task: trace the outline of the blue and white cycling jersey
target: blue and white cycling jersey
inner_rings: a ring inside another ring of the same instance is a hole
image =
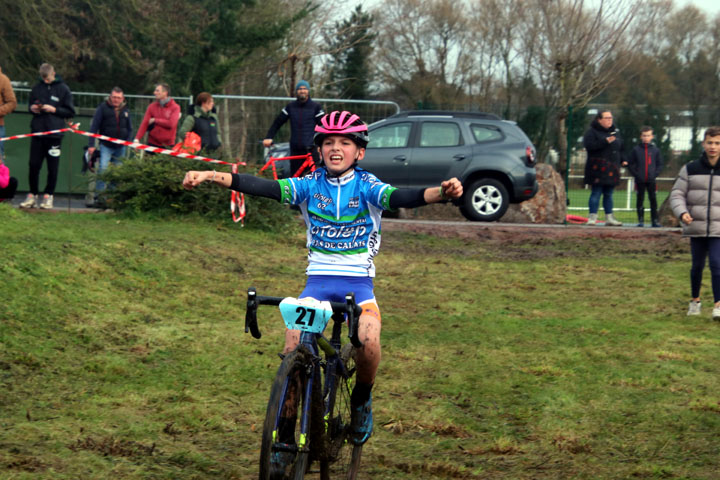
[[[378,252],[380,244],[380,224],[382,211],[389,209],[389,197],[395,188],[381,181],[371,173],[358,168],[339,178],[328,177],[325,169],[321,168],[303,178],[289,178],[280,180],[281,202],[300,206],[307,227],[308,267],[306,271],[307,275],[328,275],[366,277],[375,277],[375,270],[373,259]]]

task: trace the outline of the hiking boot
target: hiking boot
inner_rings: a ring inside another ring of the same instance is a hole
[[[590,213],[586,225],[596,225],[598,216],[595,212],[595,214]]]
[[[615,218],[613,214],[607,214],[606,217],[605,224],[608,226],[622,226],[622,222],[621,222],[616,219]]]
[[[700,315],[701,311],[701,302],[699,301],[692,300],[689,304],[689,306],[687,314],[689,316]],[[714,311],[718,309],[714,308]]]
[[[20,208],[36,208],[38,207],[39,199],[39,195],[35,195],[31,193],[29,193],[24,201],[19,204]]]
[[[44,209],[52,209],[53,207],[53,195],[48,194],[44,194],[43,197],[42,202],[39,207],[39,208]]]
[[[369,439],[372,434],[373,427],[372,396],[370,396],[365,404],[356,407],[352,406],[350,432],[350,440],[356,445],[362,445]]]

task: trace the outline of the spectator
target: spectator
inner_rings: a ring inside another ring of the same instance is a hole
[[[33,115],[31,122],[31,132],[35,133],[61,129],[66,127],[66,120],[76,115],[71,91],[61,78],[56,76],[54,66],[44,62],[39,69],[41,79],[31,90],[28,102],[30,111]],[[30,192],[25,200],[19,205],[23,208],[36,207],[46,209],[53,208],[53,198],[57,180],[63,132],[50,135],[31,137],[29,165],[29,180]],[[46,185],[41,203],[39,193],[39,177],[43,159],[47,161],[48,172]]]
[[[195,105],[191,106],[188,114],[183,121],[179,133],[179,141],[183,141],[187,133],[191,131],[196,133],[201,139],[201,148],[211,153],[217,151],[221,146],[218,115],[217,117],[214,105],[214,100],[210,93],[206,92],[199,93],[195,100]]]
[[[16,108],[17,104],[16,98],[10,81],[8,77],[2,73],[0,68],[0,138],[5,137],[4,117],[12,112]],[[0,142],[0,162],[2,161],[4,154],[4,142]]]
[[[720,320],[720,169],[716,168],[720,157],[720,127],[715,126],[706,129],[702,144],[704,151],[699,159],[688,163],[681,168],[670,194],[670,205],[673,212],[683,225],[683,235],[689,237],[692,261],[690,273],[691,287],[691,298],[687,315],[699,315],[701,311],[700,291],[706,259],[709,255],[714,305],[712,316],[713,320]]]
[[[0,203],[12,200],[16,191],[18,183],[17,179],[11,176],[8,167],[4,164],[2,155],[0,155]]]
[[[154,90],[155,101],[150,104],[147,109],[134,141],[138,144],[147,131],[148,135],[147,145],[165,148],[172,148],[176,137],[177,127],[181,114],[180,107],[170,96],[170,87],[164,83],[159,83]]]
[[[264,147],[270,147],[273,142],[273,138],[282,125],[288,120],[290,120],[291,135],[290,140],[290,156],[305,155],[310,152],[317,164],[319,159],[316,149],[313,144],[314,128],[325,114],[320,104],[310,99],[310,87],[308,81],[300,80],[295,87],[296,95],[296,100],[287,104],[276,118],[267,133],[263,143]],[[290,177],[301,167],[305,160],[290,160]]]
[[[120,87],[114,87],[107,99],[98,105],[91,123],[90,132],[129,141],[133,140],[133,133],[131,119],[123,91]],[[120,159],[125,155],[126,147],[106,140],[99,140],[99,165],[97,173],[101,174],[106,171],[110,163],[120,163]],[[91,158],[95,150],[96,139],[90,137],[88,149],[88,154]],[[95,186],[97,193],[104,191],[105,185],[103,181],[98,179]]]
[[[603,195],[603,206],[606,216],[606,226],[619,226],[623,225],[613,216],[613,190],[620,182],[620,166],[625,164],[622,157],[622,141],[613,122],[612,113],[608,110],[600,110],[583,137],[583,144],[587,151],[587,161],[585,166],[584,183],[591,186],[591,194],[589,200],[589,214],[588,225],[595,225],[597,221],[600,198]]]
[[[634,177],[637,191],[637,199],[636,204],[639,228],[644,226],[644,195],[647,190],[651,211],[651,223],[652,227],[660,227],[658,221],[656,191],[656,179],[661,171],[663,166],[662,158],[660,150],[651,143],[654,137],[652,127],[644,125],[641,129],[641,143],[632,150],[628,164],[628,168]]]

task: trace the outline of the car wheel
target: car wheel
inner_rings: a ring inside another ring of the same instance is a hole
[[[509,205],[509,195],[506,188],[500,181],[494,179],[486,178],[472,182],[463,197],[460,211],[468,220],[489,222],[497,220],[503,216]]]

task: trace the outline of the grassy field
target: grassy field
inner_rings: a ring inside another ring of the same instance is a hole
[[[364,450],[364,479],[604,479],[639,478],[716,479],[720,474],[720,325],[711,321],[708,307],[701,318],[685,317],[689,256],[685,242],[675,238],[655,243],[606,238],[535,239],[521,242],[439,238],[387,231],[377,263],[376,293],[383,315],[383,358],[374,395],[376,431]],[[277,367],[283,329],[279,316],[270,307],[259,315],[263,338],[256,341],[243,332],[244,290],[253,284],[261,294],[294,295],[302,289],[305,261],[302,231],[281,235],[201,221],[130,220],[107,215],[27,214],[0,204],[3,246],[0,322],[0,479],[251,479],[256,475],[262,422],[270,384]]]

